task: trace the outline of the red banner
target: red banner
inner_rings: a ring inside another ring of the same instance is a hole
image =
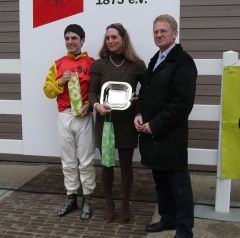
[[[77,14],[83,12],[83,0],[33,0],[33,26],[34,28],[51,22]]]

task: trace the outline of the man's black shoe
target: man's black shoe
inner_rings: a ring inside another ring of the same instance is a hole
[[[72,195],[68,195],[67,198],[67,199],[64,206],[57,214],[57,215],[61,217],[66,215],[72,211],[76,209],[77,209],[77,194],[70,194]]]
[[[171,224],[164,224],[164,223],[160,221],[160,222],[155,223],[148,225],[145,227],[145,231],[150,232],[160,232],[166,230],[175,230],[176,228],[176,226]]]
[[[186,236],[177,234],[173,237],[176,238],[192,238],[194,236],[188,236],[190,235]]]

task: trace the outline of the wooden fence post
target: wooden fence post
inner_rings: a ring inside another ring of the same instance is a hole
[[[221,99],[221,104],[220,111],[221,111],[220,115],[219,124],[219,134],[218,153],[217,174],[216,188],[215,207],[215,211],[218,212],[229,213],[230,207],[230,203],[231,183],[231,179],[225,179],[221,177],[221,166],[222,168],[221,159],[221,144],[222,124],[222,97]],[[233,51],[228,51],[223,53],[223,67],[233,65],[237,63],[238,61],[238,53]],[[222,86],[221,88],[221,96],[222,94]]]

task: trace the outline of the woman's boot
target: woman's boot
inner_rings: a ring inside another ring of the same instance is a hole
[[[121,170],[121,179],[122,197],[121,206],[120,219],[120,223],[123,224],[128,223],[130,219],[130,210],[129,203],[132,186],[133,180],[133,171],[132,164],[133,150],[131,149],[124,149],[119,150],[119,155]]]
[[[106,222],[111,222],[114,218],[114,202],[112,196],[113,181],[114,177],[114,172],[113,167],[110,168],[104,167],[102,169],[102,178],[103,186],[105,197],[105,205],[104,214],[104,218]]]

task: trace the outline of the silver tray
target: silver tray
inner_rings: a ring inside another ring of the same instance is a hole
[[[109,81],[105,83],[104,83],[101,89],[100,102],[102,104],[106,104],[110,106],[112,110],[125,110],[129,107],[131,103],[130,100],[132,96],[132,89],[131,85],[125,82],[121,82]]]

